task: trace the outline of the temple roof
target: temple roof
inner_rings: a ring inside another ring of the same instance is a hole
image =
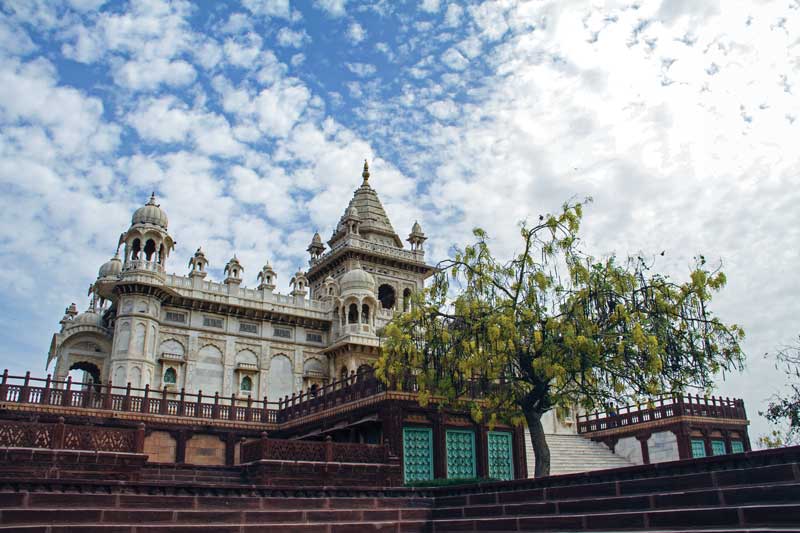
[[[355,207],[360,220],[359,233],[365,239],[372,240],[369,234],[376,234],[392,240],[395,246],[402,248],[403,244],[393,227],[376,192],[369,184],[369,169],[365,160],[364,170],[362,174],[363,181],[360,187],[356,190],[329,243],[331,247],[344,233],[344,220],[350,207]]]

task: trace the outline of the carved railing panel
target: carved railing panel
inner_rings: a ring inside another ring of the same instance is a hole
[[[582,434],[628,427],[660,420],[681,416],[734,419],[735,420],[747,420],[746,413],[743,400],[717,397],[705,397],[687,395],[685,396],[665,397],[643,404],[630,405],[615,409],[578,416],[578,432]]]
[[[247,463],[263,459],[268,460],[299,461],[330,462],[384,464],[389,462],[388,450],[386,446],[380,445],[353,443],[335,443],[329,440],[323,442],[294,440],[270,439],[263,437],[259,440],[243,444],[241,448],[241,463]]]
[[[53,424],[48,425],[37,423],[21,422],[2,420],[0,423],[0,447],[52,448],[53,440]]]

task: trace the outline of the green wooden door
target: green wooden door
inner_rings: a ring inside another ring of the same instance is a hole
[[[488,474],[491,479],[508,480],[514,479],[512,434],[508,432],[488,432]]]
[[[446,430],[446,437],[447,465],[447,478],[461,479],[466,478],[474,478],[476,475],[475,447],[474,432],[461,430]]]
[[[423,428],[405,427],[403,430],[403,464],[404,478],[405,482],[422,481],[433,479],[433,464],[432,431],[430,428]]]

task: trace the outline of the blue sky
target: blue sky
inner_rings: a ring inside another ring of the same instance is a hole
[[[281,288],[307,259],[305,249],[316,229],[327,238],[359,182],[363,159],[370,159],[373,183],[401,237],[419,220],[429,236],[427,255],[433,263],[467,242],[474,225],[486,227],[500,256],[514,251],[517,222],[553,210],[570,197],[594,197],[585,217],[585,250],[597,255],[658,254],[657,269],[684,277],[696,253],[723,264],[730,282],[714,306],[724,320],[742,324],[748,334],[749,371],[721,383],[722,394],[746,398],[757,436],[767,430],[757,411],[785,382],[762,355],[794,340],[798,333],[800,210],[798,137],[800,54],[800,1],[709,1],[446,1],[249,0],[222,2],[63,0],[0,0],[0,307],[0,366],[42,373],[51,336],[69,302],[87,307],[86,291],[101,264],[110,257],[135,208],[155,190],[170,219],[170,231],[178,244],[166,268],[182,274],[192,252],[202,244],[217,280],[234,252],[243,262],[247,286],[267,259],[277,268]]]

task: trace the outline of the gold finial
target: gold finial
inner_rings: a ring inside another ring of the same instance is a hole
[[[367,160],[365,159],[362,175],[365,184],[366,184],[370,176],[368,164]]]

